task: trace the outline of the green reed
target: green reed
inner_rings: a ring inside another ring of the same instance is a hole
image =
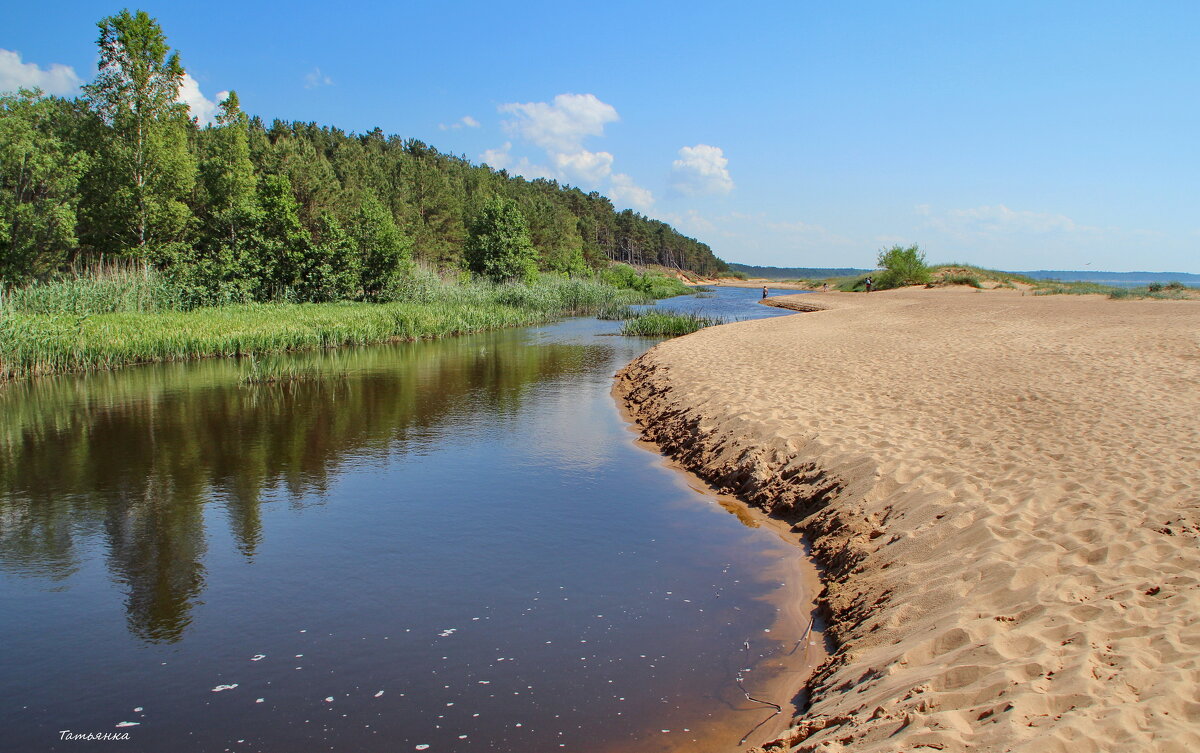
[[[722,324],[724,320],[718,317],[711,317],[700,314],[650,311],[638,314],[624,323],[621,331],[622,335],[639,336],[662,336],[673,337],[691,333],[706,327]]]
[[[606,307],[648,302],[643,292],[615,288],[597,280],[546,276],[533,285],[476,283],[460,284],[415,275],[410,285],[392,292],[388,303],[343,302],[315,304],[263,303],[201,308],[190,311],[172,310],[134,293],[144,281],[140,278],[126,279],[126,291],[106,297],[73,296],[89,283],[74,279],[44,286],[34,294],[16,290],[0,302],[0,380],[60,372],[108,369],[138,363],[253,354],[391,341],[446,337],[492,329],[541,323],[566,315],[595,313]],[[51,300],[60,301],[58,311],[48,304]]]

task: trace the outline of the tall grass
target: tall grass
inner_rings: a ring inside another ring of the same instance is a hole
[[[0,313],[54,314],[85,315],[120,312],[139,312],[180,310],[185,308],[178,290],[162,273],[147,265],[125,264],[98,265],[52,282],[36,283],[6,291],[0,290]]]
[[[624,323],[620,334],[632,336],[663,336],[672,337],[684,335],[706,327],[722,324],[724,320],[718,317],[710,317],[694,313],[679,313],[667,311],[660,312],[652,311],[638,314]]]
[[[1118,289],[1112,286],[1089,282],[1074,282],[1040,281],[1032,292],[1034,296],[1053,295],[1079,295],[1100,294],[1109,295]]]
[[[626,304],[618,304],[602,307],[595,315],[597,319],[603,320],[618,321],[627,320],[637,316],[637,312],[630,306]]]
[[[444,337],[492,329],[546,322],[564,315],[595,313],[607,307],[650,302],[646,292],[615,288],[595,279],[574,279],[546,275],[536,284],[447,283],[423,271],[389,293],[390,302],[303,304],[260,303],[182,310],[170,308],[168,295],[157,299],[157,273],[149,271],[95,281],[79,278],[9,293],[0,304],[0,380],[57,372],[108,369],[136,363],[269,353],[289,350]]]

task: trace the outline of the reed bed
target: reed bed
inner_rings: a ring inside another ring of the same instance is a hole
[[[660,336],[673,337],[688,334],[709,326],[723,324],[724,320],[719,317],[711,317],[701,314],[651,311],[638,314],[624,323],[621,334],[632,336]]]
[[[138,363],[259,354],[304,349],[454,336],[478,331],[546,322],[565,315],[594,313],[605,307],[649,302],[645,293],[615,288],[596,280],[546,276],[535,284],[456,284],[417,274],[386,303],[343,302],[318,304],[263,303],[201,308],[186,312],[149,303],[154,300],[127,290],[94,296],[86,281],[72,280],[11,292],[0,303],[0,380],[61,372],[110,369]],[[125,281],[136,290],[147,280]],[[57,311],[48,301],[57,301]]]
[[[189,312],[120,313],[78,317],[63,315],[8,315],[0,323],[0,378],[8,379],[56,372],[107,369],[143,362],[183,360],[215,356],[235,356],[390,341],[445,337],[490,329],[538,323],[552,318],[547,312],[499,305],[484,307],[448,303],[412,304],[333,303],[329,304],[255,304],[199,309]]]
[[[38,282],[22,287],[0,292],[0,312],[7,313],[88,315],[121,312],[144,312],[186,309],[178,288],[163,274],[150,266],[125,263],[100,266],[50,282]]]
[[[613,304],[601,308],[595,315],[597,319],[609,321],[621,321],[631,319],[637,316],[637,312],[630,305],[624,304]]]

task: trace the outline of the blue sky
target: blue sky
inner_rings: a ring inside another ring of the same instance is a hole
[[[195,83],[189,95],[201,117],[220,91],[237,89],[244,109],[267,119],[305,120],[362,132],[376,126],[471,159],[596,190],[707,242],[726,260],[778,266],[872,266],[877,250],[893,243],[919,243],[931,261],[959,261],[1015,270],[1050,268],[1200,272],[1200,56],[1193,41],[1200,24],[1200,2],[974,2],[895,2],[711,2],[279,4],[147,2],[137,6],[157,17]],[[0,29],[0,90],[34,82],[66,95],[95,72],[97,20],[124,7],[99,3],[45,2],[5,8]]]

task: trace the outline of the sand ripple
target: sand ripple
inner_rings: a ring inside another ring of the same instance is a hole
[[[1200,751],[1200,302],[1144,301],[938,289],[802,297],[831,310],[715,328],[660,345],[621,373],[620,388],[648,438],[717,485],[798,522],[828,574],[822,601],[840,649],[810,682],[814,703],[783,746],[797,750]]]

